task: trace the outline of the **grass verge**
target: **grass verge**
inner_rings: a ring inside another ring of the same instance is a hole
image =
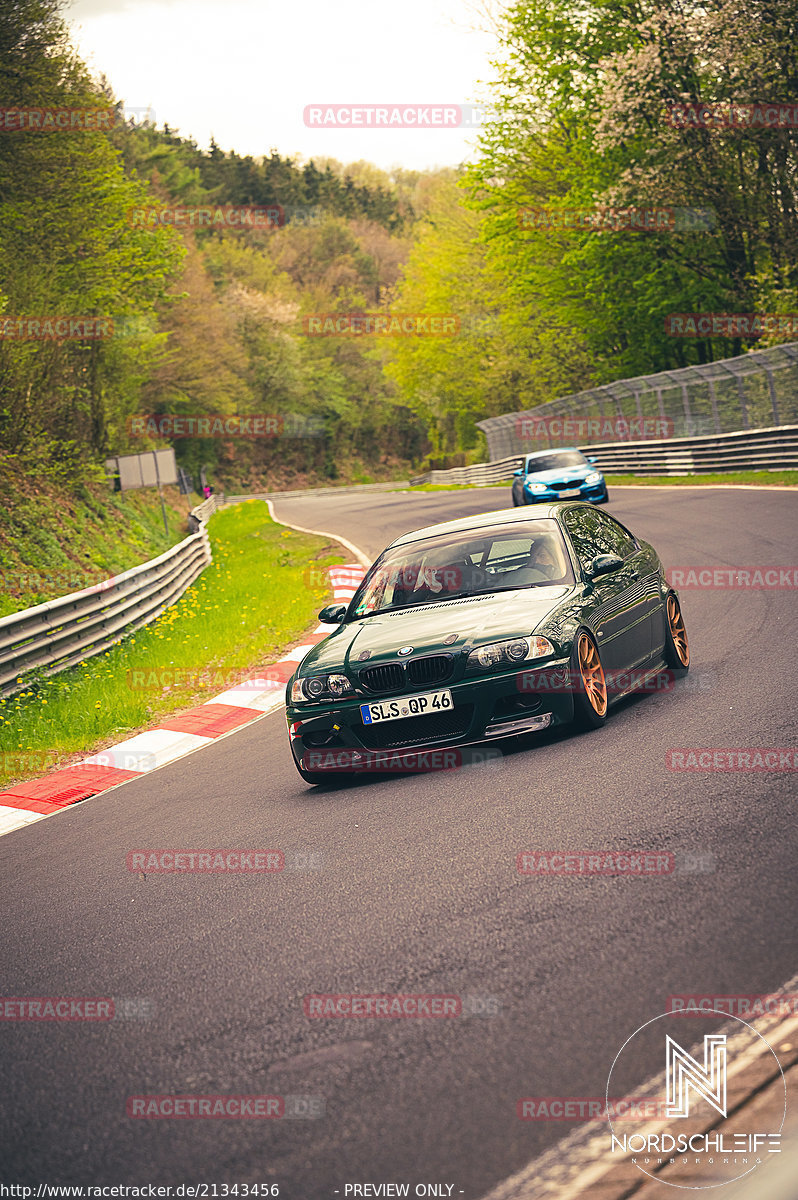
[[[198,496],[182,497],[176,488],[163,488],[168,534],[165,530],[159,499],[154,488],[113,494],[107,485],[77,485],[71,490],[43,480],[35,481],[18,473],[4,474],[0,482],[0,617],[85,588],[155,557],[188,536],[187,514],[191,506],[200,502]]]
[[[263,501],[249,501],[217,513],[208,524],[214,561],[177,603],[150,624],[107,652],[51,678],[33,680],[26,691],[0,703],[0,785],[35,776],[124,739],[169,714],[208,699],[269,664],[299,640],[331,593],[324,568],[349,560],[342,550],[318,537],[295,532],[273,522]]]
[[[608,487],[619,486],[686,486],[717,486],[727,484],[744,484],[762,486],[798,486],[798,470],[785,470],[781,471],[755,471],[723,472],[681,476],[605,475]]]

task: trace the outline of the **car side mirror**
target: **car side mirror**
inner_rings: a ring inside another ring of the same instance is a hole
[[[587,462],[591,464],[595,464],[597,462],[597,458],[594,456],[588,456],[587,458]]]
[[[608,553],[596,555],[588,567],[588,576],[591,579],[615,572],[623,566],[623,560],[619,555]]]
[[[338,604],[334,604],[324,607],[318,614],[318,619],[321,623],[328,624],[339,624],[343,622],[346,612],[346,605]]]
[[[524,475],[524,473],[523,469],[518,469],[513,472],[514,477],[515,476],[520,476]]]

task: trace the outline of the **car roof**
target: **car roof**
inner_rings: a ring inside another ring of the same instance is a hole
[[[562,447],[554,447],[544,450],[533,452],[525,453],[525,459],[540,457],[558,453],[562,453],[575,451],[580,454],[584,453],[575,446],[564,446]]]
[[[455,533],[472,530],[487,530],[494,526],[535,521],[547,518],[558,518],[564,509],[574,507],[574,503],[553,502],[548,504],[536,504],[533,510],[528,506],[511,508],[477,514],[433,525],[404,534],[390,543],[391,547],[414,542],[442,534]]]

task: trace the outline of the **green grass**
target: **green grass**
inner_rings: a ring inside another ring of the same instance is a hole
[[[208,699],[268,665],[299,640],[331,594],[325,567],[348,560],[337,546],[333,548],[323,538],[299,533],[272,522],[263,501],[251,501],[217,512],[208,525],[214,560],[185,595],[159,618],[107,652],[48,679],[35,680],[24,693],[0,702],[0,785],[30,777],[124,739],[171,713]]]
[[[629,486],[686,486],[715,486],[725,484],[747,484],[765,486],[798,486],[798,470],[781,470],[777,471],[748,471],[699,474],[685,476],[605,475],[608,487]],[[403,491],[424,492],[463,490],[483,490],[483,488],[509,488],[512,481],[508,478],[499,482],[480,486],[451,484],[425,484],[414,486],[409,489],[395,489]]]
[[[798,470],[782,470],[778,471],[752,471],[724,472],[679,476],[605,475],[608,487],[619,486],[680,486],[714,486],[726,484],[744,484],[764,486],[798,486]]]
[[[72,491],[19,475],[6,473],[0,485],[0,617],[84,588],[155,557],[188,536],[187,514],[191,506],[200,502],[198,497],[182,497],[175,488],[164,488],[169,533],[165,532],[159,499],[155,488],[114,494],[107,485],[79,485]]]

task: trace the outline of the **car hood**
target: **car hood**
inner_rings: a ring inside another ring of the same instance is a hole
[[[313,649],[302,662],[300,671],[302,675],[350,667],[354,670],[380,662],[396,660],[399,647],[412,646],[415,658],[422,653],[445,652],[457,654],[489,641],[531,635],[572,590],[571,586],[551,585],[516,590],[460,600],[446,601],[379,614],[346,623]],[[368,651],[368,659],[360,659]]]

